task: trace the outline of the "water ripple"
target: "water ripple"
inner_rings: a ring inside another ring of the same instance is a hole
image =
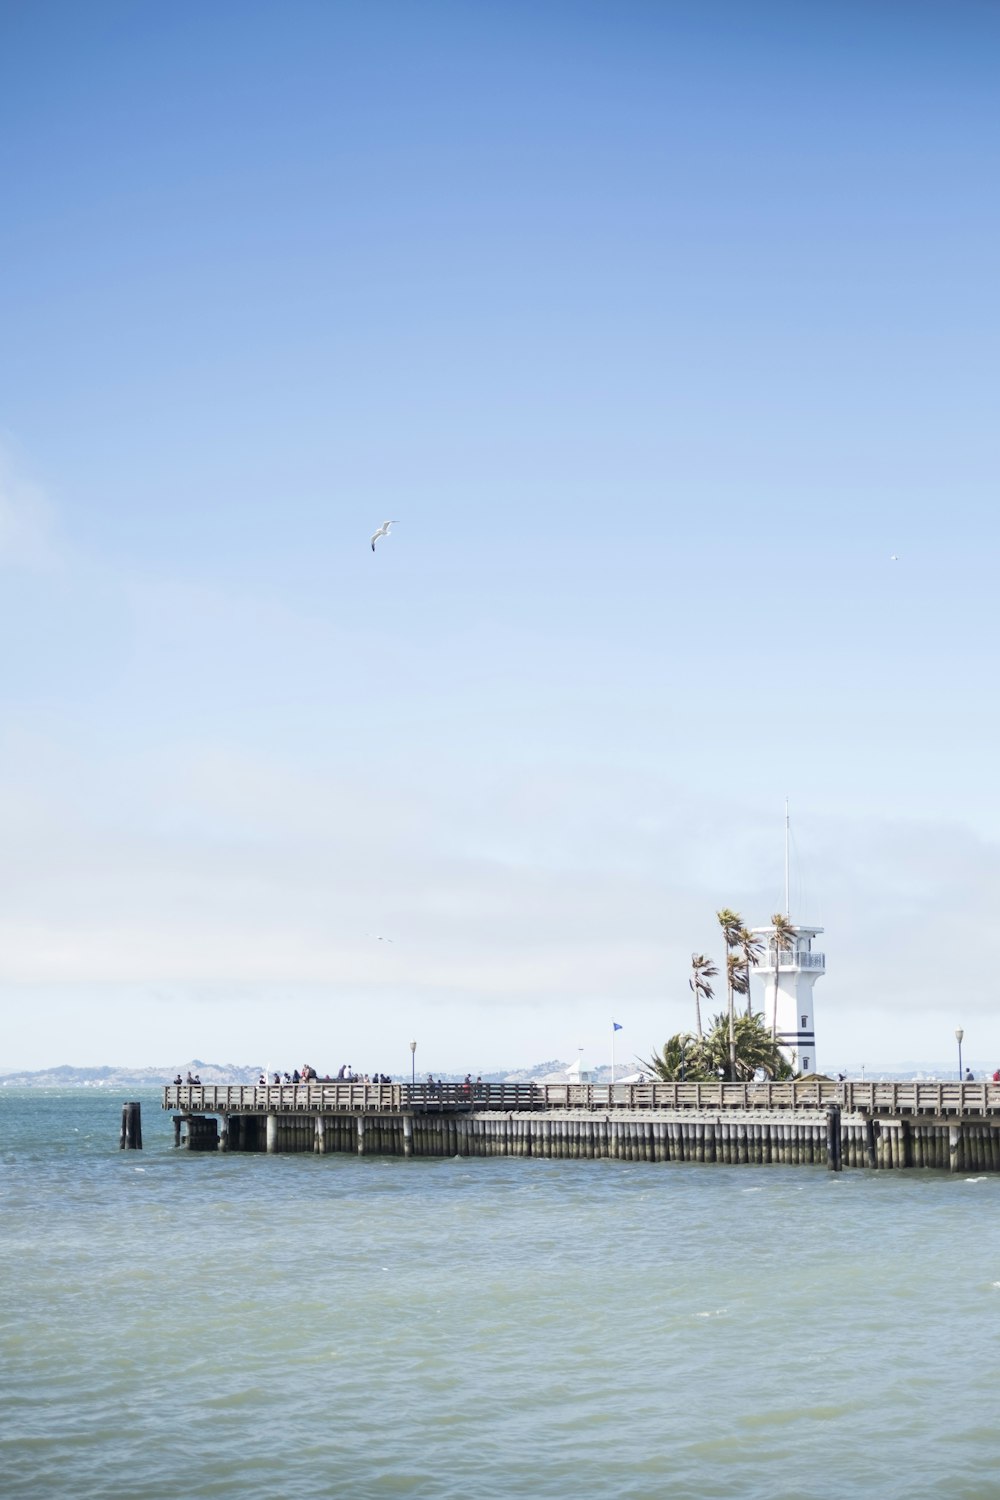
[[[995,1494],[994,1371],[1000,1335],[1000,1252],[992,1203],[1000,1178],[978,1179],[974,1196],[948,1175],[761,1169],[751,1188],[746,1169],[590,1162],[207,1156],[172,1151],[169,1127],[147,1103],[142,1163],[117,1151],[116,1101],[76,1095],[13,1099],[5,1093],[0,1215],[0,1457],[7,1499],[154,1500],[185,1490],[223,1500],[468,1496],[702,1500],[842,1500],[845,1495],[976,1500]]]

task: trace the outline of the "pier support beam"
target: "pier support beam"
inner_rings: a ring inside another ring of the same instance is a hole
[[[360,1115],[357,1118],[357,1154],[363,1156],[365,1153],[365,1118]]]
[[[266,1152],[270,1155],[278,1152],[278,1118],[276,1114],[272,1112],[267,1114],[266,1121]]]
[[[403,1127],[403,1153],[405,1159],[413,1156],[413,1120],[411,1115],[404,1115],[402,1123]]]
[[[900,1166],[904,1168],[912,1168],[914,1163],[913,1156],[913,1139],[910,1121],[902,1117],[899,1122],[899,1127]]]
[[[189,1151],[214,1151],[218,1149],[218,1122],[215,1117],[194,1114],[183,1117],[186,1128],[186,1139],[182,1142]]]
[[[218,1150],[224,1152],[229,1150],[229,1115],[222,1115],[220,1121],[218,1145]]]
[[[316,1115],[314,1123],[314,1151],[318,1154],[326,1154],[325,1122],[322,1115]]]
[[[960,1172],[964,1169],[963,1154],[962,1125],[950,1125],[949,1130],[949,1170],[954,1173]]]

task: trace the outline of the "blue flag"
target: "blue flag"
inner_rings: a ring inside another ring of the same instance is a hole
[[[612,1023],[613,1027],[613,1031],[617,1031],[623,1029],[622,1025],[614,1021]]]

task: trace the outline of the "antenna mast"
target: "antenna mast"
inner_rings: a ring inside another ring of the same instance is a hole
[[[790,916],[789,885],[789,806],[787,795],[785,801],[785,824],[784,847],[784,865],[785,913],[786,917]]]

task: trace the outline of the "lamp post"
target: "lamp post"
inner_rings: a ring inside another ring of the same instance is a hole
[[[409,1046],[411,1053],[411,1086],[415,1086],[415,1055],[417,1044],[416,1040],[411,1040]]]
[[[958,1046],[958,1076],[960,1083],[963,1077],[962,1064],[962,1043],[964,1036],[964,1031],[961,1027],[955,1030],[955,1036]]]

